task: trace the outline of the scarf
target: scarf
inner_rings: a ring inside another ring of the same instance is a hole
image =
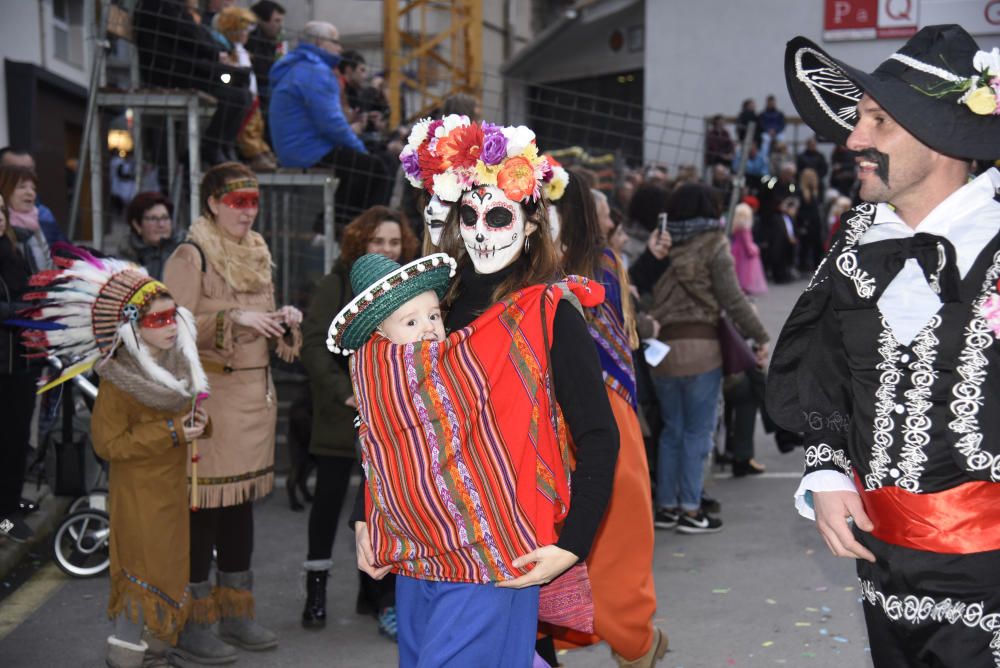
[[[147,369],[126,347],[122,346],[116,351],[115,355],[96,367],[101,379],[109,381],[128,394],[141,404],[154,409],[170,413],[181,413],[191,408],[195,391],[185,391],[192,386],[190,365],[182,352],[175,347],[165,353],[161,360],[151,362],[164,369],[180,382],[178,386],[170,387],[154,380]]]
[[[711,218],[692,218],[687,220],[677,221],[668,221],[667,226],[668,231],[674,244],[681,244],[705,232],[724,230],[724,225],[721,219]]]
[[[237,292],[246,293],[258,293],[270,289],[273,283],[271,256],[265,240],[260,234],[251,230],[243,239],[237,242],[225,237],[215,222],[201,215],[190,228],[188,238],[196,243],[201,249],[212,268],[223,277],[227,284]]]
[[[351,374],[361,420],[359,433],[368,488],[366,514],[377,564],[392,564],[398,572],[421,579],[481,583],[513,579],[525,571],[512,565],[514,558],[556,540],[556,524],[565,517],[569,502],[569,453],[566,432],[558,407],[553,403],[545,341],[551,345],[552,325],[561,290],[538,285],[517,292],[443,341],[397,345],[375,335],[351,359]],[[585,286],[569,284],[580,300],[592,305],[591,292]]]
[[[29,212],[19,212],[8,206],[9,220],[10,224],[14,227],[29,230],[36,233],[40,230],[39,213],[37,206],[33,206]]]

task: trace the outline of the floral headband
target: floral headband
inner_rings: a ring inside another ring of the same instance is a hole
[[[539,156],[534,132],[525,126],[503,127],[486,122],[474,124],[464,115],[453,114],[437,120],[424,119],[415,124],[400,157],[407,180],[415,187],[422,188],[448,202],[457,202],[464,191],[480,186],[497,186],[510,200],[524,203],[537,201],[542,197],[554,202],[563,196],[568,180],[568,174],[556,160],[549,156]]]
[[[225,194],[239,190],[250,189],[259,189],[259,184],[256,179],[246,178],[226,182],[225,184],[215,191],[212,195],[217,199],[221,198]]]

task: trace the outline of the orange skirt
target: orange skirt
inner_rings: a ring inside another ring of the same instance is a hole
[[[608,394],[620,434],[620,446],[612,492],[607,511],[587,560],[594,600],[594,634],[590,635],[566,629],[543,626],[543,630],[554,637],[558,648],[571,649],[606,641],[615,652],[630,660],[643,656],[650,648],[654,639],[653,619],[657,605],[652,567],[653,563],[654,531],[650,479],[644,443],[636,412],[620,395],[609,389]]]

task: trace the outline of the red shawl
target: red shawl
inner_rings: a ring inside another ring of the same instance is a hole
[[[366,514],[377,565],[393,564],[397,572],[422,579],[480,583],[513,579],[526,571],[512,567],[513,559],[556,539],[556,525],[567,515],[569,499],[569,450],[558,407],[552,405],[546,340],[551,347],[553,317],[563,290],[537,285],[517,292],[444,341],[397,345],[376,334],[352,357],[351,372],[361,420],[360,435],[367,483]],[[601,284],[570,282],[569,287],[587,307],[604,299]]]

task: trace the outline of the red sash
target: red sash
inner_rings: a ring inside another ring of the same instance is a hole
[[[1000,518],[997,511],[1000,506],[1000,484],[982,481],[969,482],[941,492],[915,494],[894,486],[887,486],[871,491],[863,490],[859,480],[855,478],[865,510],[874,525],[873,536],[887,543],[918,550],[947,554],[969,554],[1000,549]]]

